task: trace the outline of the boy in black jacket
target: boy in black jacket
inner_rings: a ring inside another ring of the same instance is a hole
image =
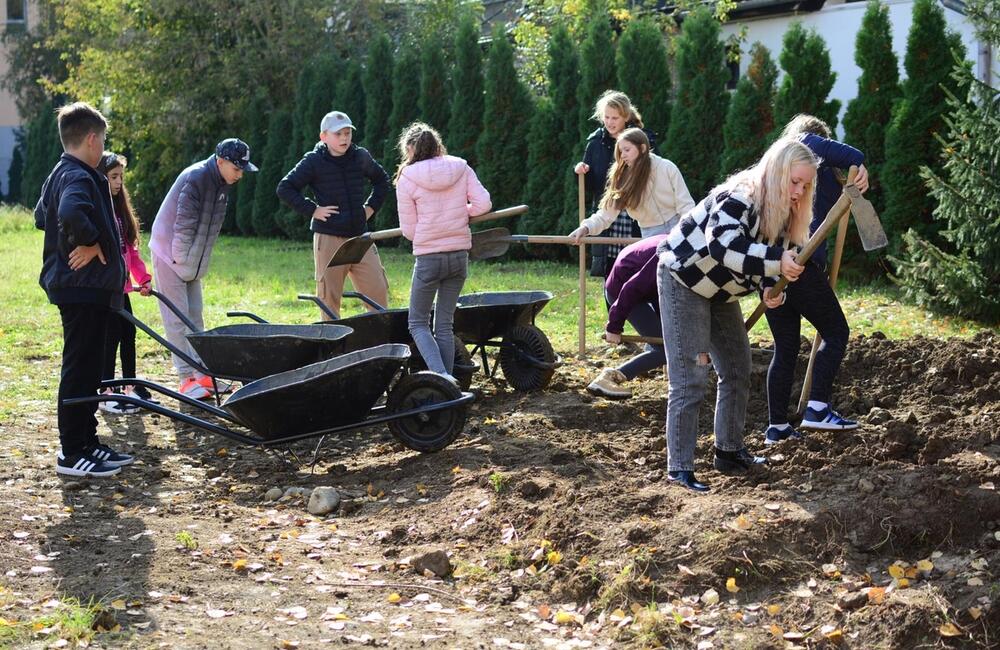
[[[40,285],[46,292],[50,302],[59,308],[62,321],[64,342],[57,408],[61,450],[57,456],[56,472],[63,475],[104,477],[116,474],[135,459],[99,443],[97,435],[96,403],[69,407],[63,404],[65,399],[94,396],[100,387],[106,331],[111,309],[120,308],[123,303],[125,272],[121,235],[114,217],[112,199],[107,178],[95,170],[104,150],[107,122],[100,112],[88,104],[80,102],[61,107],[57,117],[60,138],[65,152],[44,183],[35,211],[35,226],[45,231]]]
[[[280,182],[277,188],[278,197],[301,215],[311,218],[311,229],[314,234],[313,247],[317,296],[339,316],[345,278],[349,275],[356,290],[367,295],[382,306],[388,306],[388,282],[375,245],[371,246],[359,264],[328,268],[327,264],[340,246],[349,238],[361,235],[367,231],[367,222],[380,208],[390,188],[389,176],[367,150],[352,143],[354,125],[344,112],[333,111],[323,117],[320,127],[320,141]],[[315,201],[303,196],[305,187],[311,187]],[[365,180],[372,184],[372,192],[364,198]]]

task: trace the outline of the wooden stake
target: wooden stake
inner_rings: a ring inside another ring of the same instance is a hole
[[[579,313],[578,336],[578,354],[583,355],[586,349],[586,276],[587,271],[586,256],[587,247],[582,244],[579,248]],[[583,174],[578,174],[578,199],[579,219],[581,224],[586,217],[585,198],[585,180]]]

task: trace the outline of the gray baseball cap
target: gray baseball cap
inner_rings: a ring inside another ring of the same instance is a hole
[[[336,132],[346,127],[355,128],[350,118],[346,113],[338,111],[333,111],[326,114],[321,121],[321,131]]]

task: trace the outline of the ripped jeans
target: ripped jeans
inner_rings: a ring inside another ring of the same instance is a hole
[[[707,391],[710,366],[714,366],[719,378],[714,422],[715,446],[724,451],[735,451],[744,448],[743,435],[748,398],[751,361],[749,342],[738,302],[715,302],[702,297],[676,280],[671,274],[668,267],[661,262],[656,270],[664,341],[667,352],[669,384],[666,430],[668,457],[668,471],[693,471],[700,408]]]

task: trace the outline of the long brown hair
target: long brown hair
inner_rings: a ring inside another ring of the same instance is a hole
[[[644,131],[639,128],[628,128],[619,135],[615,147],[615,161],[609,171],[605,191],[600,203],[601,210],[617,211],[636,207],[640,203],[647,188],[651,173],[650,142]],[[621,160],[620,144],[624,139],[639,149],[640,155],[631,165],[627,165]]]
[[[398,142],[398,146],[401,162],[394,177],[394,184],[397,183],[405,167],[409,165],[436,157],[446,155],[447,151],[438,132],[426,123],[420,122],[414,122],[403,130]],[[412,154],[409,152],[412,146]]]
[[[112,194],[112,198],[114,210],[122,225],[122,234],[125,241],[130,244],[137,247],[139,243],[139,223],[136,215],[132,207],[129,194],[123,181],[120,191],[117,195]],[[98,166],[98,171],[106,175],[111,171],[119,167],[123,169],[127,166],[127,159],[122,155],[104,151]]]

